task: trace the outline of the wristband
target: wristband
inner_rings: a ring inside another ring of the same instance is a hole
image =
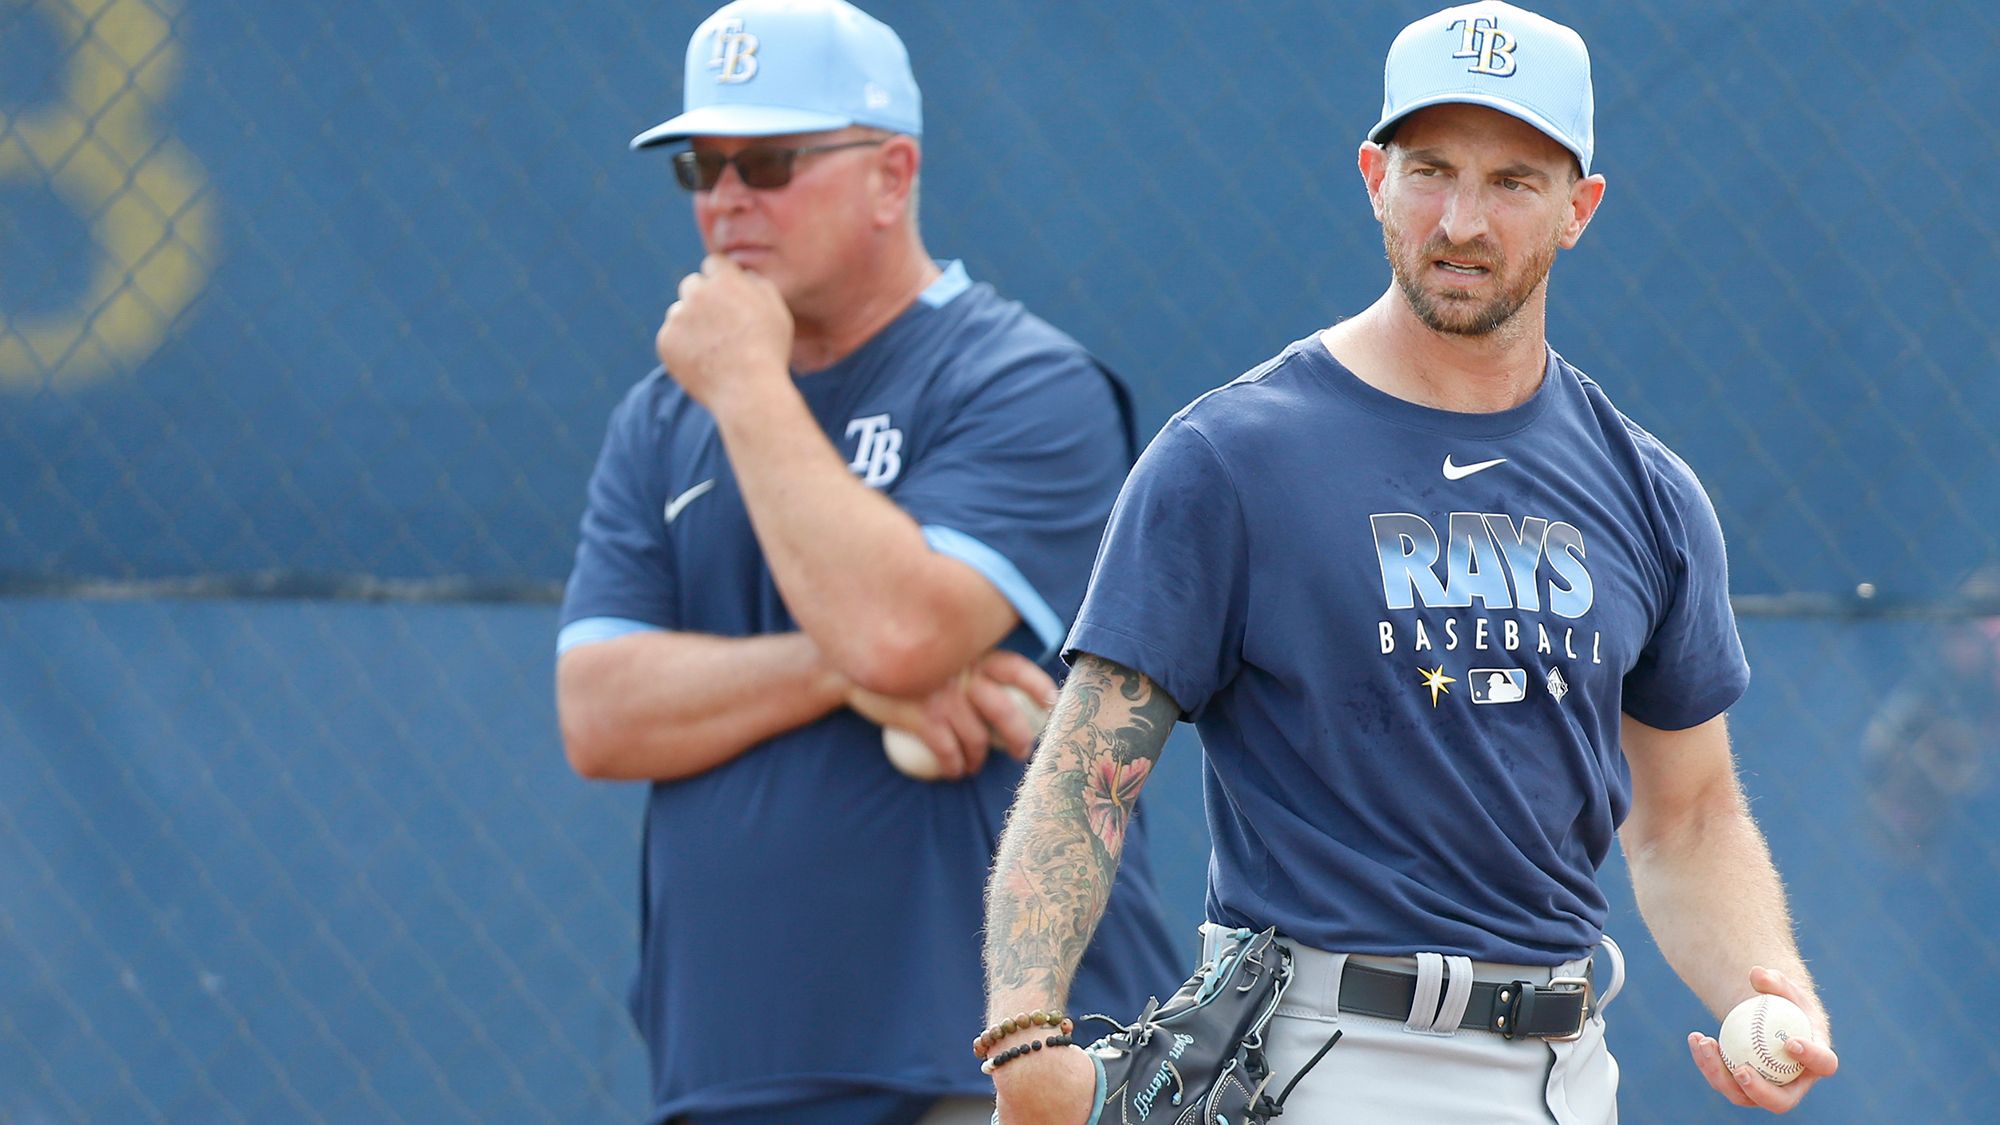
[[[1058,1034],[1039,1040],[1034,1040],[1022,1043],[993,1055],[982,1063],[982,1072],[990,1075],[1001,1066],[1023,1056],[1043,1049],[1074,1045],[1074,1041],[1068,1034]]]
[[[1059,1010],[1051,1011],[1036,1010],[1032,1012],[1025,1012],[990,1026],[975,1039],[972,1050],[975,1057],[981,1060],[987,1059],[993,1048],[1000,1040],[1019,1031],[1044,1026],[1056,1029],[1063,1035],[1069,1035],[1074,1029],[1074,1023]]]

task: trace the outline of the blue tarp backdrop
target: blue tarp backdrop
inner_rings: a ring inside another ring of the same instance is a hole
[[[700,248],[665,159],[624,142],[678,107],[682,50],[707,4],[192,0],[8,0],[0,26],[0,1121],[624,1121],[640,1113],[645,1063],[621,1008],[632,965],[639,791],[575,780],[562,762],[551,701],[554,584],[567,572],[586,477],[610,406],[650,366],[653,327]],[[1982,2],[1639,4],[1545,3],[1592,44],[1605,207],[1552,286],[1550,338],[1703,475],[1727,531],[1755,682],[1733,719],[1747,786],[1792,887],[1804,942],[1836,1017],[1846,1070],[1798,1115],[1806,1121],[1988,1120],[2000,1063],[1983,1013],[2000,1002],[1996,630],[1953,605],[1996,606],[1977,572],[2000,562],[2000,236],[1990,204],[2000,175],[2000,17]],[[878,2],[866,5],[904,34],[926,97],[923,221],[930,245],[1081,338],[1132,382],[1148,432],[1189,399],[1381,293],[1387,274],[1353,157],[1379,106],[1383,49],[1429,3]],[[1686,1059],[1684,1032],[1712,1023],[1658,959],[1617,870],[1608,871],[1633,982],[1611,1013],[1628,1121],[1685,1122],[1723,1114]],[[1205,853],[1193,737],[1183,729],[1149,798],[1162,868],[1184,922],[1198,920]]]

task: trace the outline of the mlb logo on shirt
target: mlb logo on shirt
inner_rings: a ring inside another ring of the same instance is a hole
[[[1526,694],[1526,676],[1524,670],[1516,668],[1501,669],[1489,668],[1470,669],[1467,678],[1469,682],[1472,701],[1476,704],[1493,704],[1518,702],[1524,699]]]

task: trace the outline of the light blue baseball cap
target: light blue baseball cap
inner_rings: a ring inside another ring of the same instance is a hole
[[[1392,43],[1385,66],[1383,115],[1367,138],[1380,143],[1404,116],[1428,106],[1451,103],[1480,104],[1528,122],[1570,150],[1588,175],[1594,150],[1593,93],[1588,52],[1580,35],[1569,27],[1500,0],[1485,0],[1446,9],[1407,25]]]
[[[822,131],[863,124],[910,135],[921,135],[921,99],[904,44],[891,28],[843,0],[737,0],[718,9],[696,29],[685,55],[684,112],[634,137],[629,146],[634,150],[702,135],[751,137]]]

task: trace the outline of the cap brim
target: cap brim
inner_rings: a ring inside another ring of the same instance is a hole
[[[1441,104],[1470,104],[1479,105],[1517,118],[1535,127],[1577,157],[1581,170],[1588,174],[1590,160],[1583,153],[1544,117],[1525,107],[1505,99],[1474,92],[1456,92],[1437,94],[1400,107],[1394,116],[1382,118],[1366,136],[1369,141],[1377,143],[1398,123],[1418,110]]]
[[[674,117],[634,137],[629,147],[636,150],[699,136],[754,137],[825,131],[844,127],[853,123],[849,118],[836,114],[782,107],[743,105],[707,105]]]

